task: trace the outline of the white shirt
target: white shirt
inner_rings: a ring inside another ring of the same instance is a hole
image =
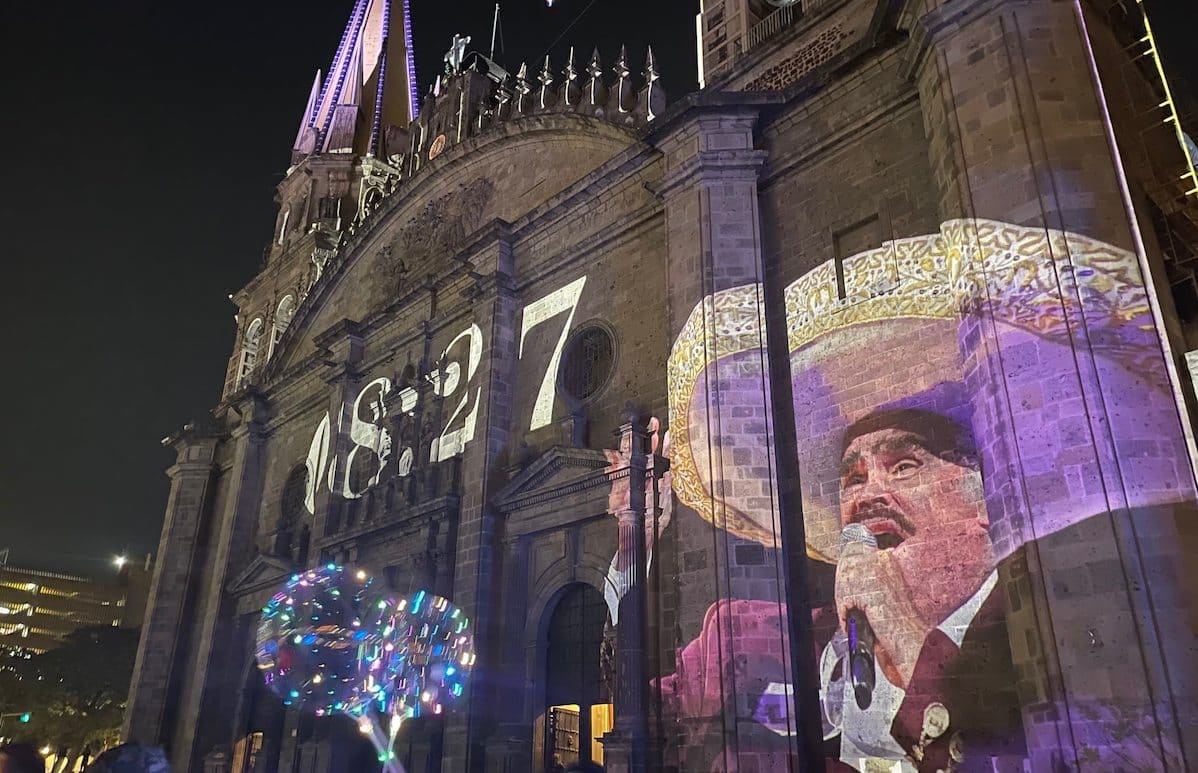
[[[839,727],[831,721],[833,728],[825,737],[830,737],[839,731],[841,738],[841,761],[858,770],[865,770],[868,762],[870,771],[884,769],[891,773],[914,773],[916,769],[907,758],[904,750],[891,734],[893,722],[905,697],[905,690],[891,683],[875,661],[876,682],[869,710],[859,709],[846,679],[838,680],[839,684],[831,683],[831,669],[826,666],[821,670],[821,700],[835,701],[839,692],[841,710]],[[996,586],[998,578],[994,570],[971,597],[936,627],[959,648],[973,620]],[[832,663],[840,656],[833,650],[835,639],[825,647],[823,663]],[[835,707],[825,705],[825,722],[834,719]],[[884,768],[878,764],[882,760],[892,764]]]

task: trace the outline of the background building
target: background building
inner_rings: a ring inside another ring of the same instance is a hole
[[[70,633],[82,627],[102,625],[136,628],[141,626],[153,568],[152,558],[148,555],[143,562],[124,563],[115,582],[102,582],[80,576],[23,568],[0,562],[0,649],[9,656],[25,658],[54,648]]]
[[[375,756],[350,722],[288,711],[262,687],[252,657],[261,605],[297,569],[330,560],[368,567],[398,593],[424,587],[455,600],[478,626],[478,673],[459,712],[406,727],[401,755],[408,771],[543,771],[578,757],[601,759],[609,770],[1183,770],[1198,758],[1192,547],[1198,537],[1185,325],[1170,292],[1184,263],[1196,203],[1193,160],[1138,5],[1037,0],[705,2],[699,20],[705,88],[666,107],[650,52],[578,57],[509,72],[454,43],[436,87],[416,107],[401,5],[358,0],[341,46],[303,111],[263,271],[236,295],[238,329],[219,406],[166,441],[178,453],[124,732],[169,747],[176,770],[365,770]]]

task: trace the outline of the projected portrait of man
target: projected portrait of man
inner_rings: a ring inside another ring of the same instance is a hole
[[[1003,622],[1003,605],[988,528],[979,456],[970,430],[956,419],[926,409],[883,408],[858,419],[844,432],[839,461],[839,519],[847,534],[862,526],[872,539],[846,539],[836,566],[835,601],[842,632],[846,635],[853,619],[868,626],[876,668],[872,678],[848,679],[839,692],[841,705],[826,707],[826,713],[842,717],[841,759],[905,759],[921,770],[946,770],[963,762],[970,742],[986,739],[987,751],[993,751],[990,737],[1010,733],[1017,718],[1011,686],[1014,681]],[[929,391],[946,395],[958,391],[955,384],[942,384]],[[826,700],[836,701],[836,690],[826,690],[832,674],[825,681]],[[854,669],[850,652],[841,669]]]
[[[778,508],[767,430],[772,386],[764,374],[763,342],[760,286],[748,285],[721,291],[697,305],[675,341],[669,364],[673,489],[678,501],[711,525],[715,536],[776,550],[799,517],[808,559],[801,596],[811,619],[827,769],[894,772],[1022,770],[1030,759],[1024,721],[1036,722],[1015,692],[1027,672],[1014,666],[1012,641],[1026,660],[1047,640],[1025,598],[1007,600],[1007,592],[1024,574],[1022,548],[1050,537],[1062,541],[1114,507],[1170,507],[1191,489],[1170,471],[1186,468],[1179,444],[1136,445],[1143,485],[1114,497],[1094,483],[1116,459],[1094,436],[1176,437],[1178,424],[1144,289],[1136,283],[1135,255],[1079,235],[979,220],[946,222],[939,233],[903,239],[809,270],[786,287],[785,304],[801,508]],[[769,697],[790,695],[794,674],[755,658],[766,641],[788,647],[783,622],[797,613],[793,606],[746,637],[742,620],[781,607],[769,588],[732,586],[712,603],[699,635],[679,651],[677,673],[662,680],[662,696],[679,698],[669,712],[684,718],[714,717],[730,698],[756,709],[741,714],[779,736],[790,732]],[[1089,359],[1079,366],[1073,317],[1085,311]],[[1105,425],[1097,427],[1085,409],[1092,395],[1102,396]]]

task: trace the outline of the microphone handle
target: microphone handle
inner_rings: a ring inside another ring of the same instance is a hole
[[[857,609],[848,611],[846,622],[849,644],[849,675],[858,707],[863,710],[867,709],[872,702],[872,696],[876,683],[876,676],[874,654],[875,636],[871,626],[864,613]]]

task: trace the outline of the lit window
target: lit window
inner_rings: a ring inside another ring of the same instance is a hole
[[[283,334],[289,325],[294,315],[296,306],[294,296],[290,295],[286,295],[279,304],[276,311],[273,326],[269,353],[267,357],[273,356],[274,351]]]
[[[236,386],[241,389],[252,377],[257,361],[264,324],[262,318],[256,318],[251,322],[246,331],[242,345]]]

